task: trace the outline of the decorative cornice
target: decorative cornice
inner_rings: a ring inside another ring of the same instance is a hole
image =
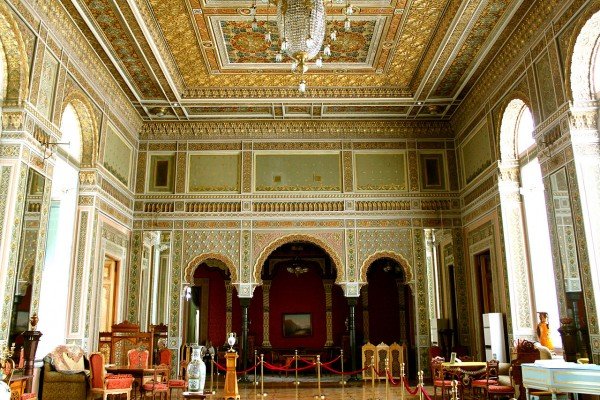
[[[287,121],[260,120],[255,121],[231,122],[227,121],[146,123],[140,133],[140,140],[191,139],[272,139],[347,139],[351,138],[388,139],[413,138],[413,139],[430,138],[440,139],[453,137],[453,133],[449,123],[444,121],[316,121],[294,120]]]

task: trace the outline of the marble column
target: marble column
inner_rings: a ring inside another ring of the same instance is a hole
[[[523,223],[522,204],[519,189],[519,169],[517,160],[502,161],[500,168],[499,190],[502,215],[502,222],[504,234],[505,251],[508,279],[510,290],[510,307],[512,319],[512,330],[513,340],[520,338],[531,339],[534,335],[534,323],[532,307],[532,298],[529,271],[527,264],[525,235]]]
[[[358,358],[357,349],[356,337],[355,316],[355,308],[358,302],[358,297],[348,297],[347,299],[349,308],[348,313],[349,338],[350,342],[351,362],[351,371],[356,371],[358,368],[357,356]],[[356,380],[359,378],[356,376],[352,376],[350,380]]]
[[[240,303],[242,311],[242,341],[241,345],[242,349],[242,370],[246,370],[248,366],[247,364],[248,358],[248,327],[249,323],[248,318],[248,311],[251,299],[249,298],[240,298]],[[247,376],[245,373],[241,379],[241,380],[246,381],[248,380]]]

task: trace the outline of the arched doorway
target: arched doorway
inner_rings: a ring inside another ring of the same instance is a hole
[[[369,342],[375,344],[383,343],[390,345],[395,342],[406,345],[407,349],[409,376],[416,377],[415,327],[414,322],[414,301],[412,291],[407,281],[404,269],[396,260],[386,257],[375,259],[369,266],[366,273],[367,283],[361,290],[357,323],[359,333],[363,338],[363,342]]]
[[[209,340],[216,348],[226,344],[227,333],[232,331],[232,325],[234,305],[239,316],[239,302],[233,300],[238,298],[235,288],[231,283],[231,274],[228,268],[221,260],[207,259],[198,264],[189,279],[189,299],[185,302],[184,317],[183,343],[193,343],[204,344]]]
[[[335,282],[337,277],[337,269],[327,252],[316,244],[301,240],[293,240],[279,245],[266,257],[260,272],[261,286],[256,289],[250,304],[250,309],[249,346],[253,343],[265,350],[265,354],[277,358],[287,354],[294,354],[294,350],[307,354],[320,354],[326,358],[337,356],[341,348],[347,347],[349,356],[349,342],[346,329],[347,303],[342,290]]]

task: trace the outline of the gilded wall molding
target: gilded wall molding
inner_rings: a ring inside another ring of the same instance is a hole
[[[4,57],[7,76],[3,79],[7,80],[2,83],[3,105],[21,105],[28,95],[29,81],[29,61],[23,39],[16,21],[11,12],[5,4],[0,4],[0,39],[2,42],[2,49],[4,53]]]
[[[231,260],[230,258],[225,255],[218,253],[210,252],[197,255],[188,262],[186,264],[183,275],[184,279],[183,284],[193,285],[193,277],[194,273],[198,266],[208,260],[216,260],[222,262],[230,273],[231,281],[233,283],[238,283],[238,275],[237,268]]]
[[[367,274],[368,270],[372,263],[379,259],[384,258],[389,258],[395,261],[402,267],[404,274],[405,278],[405,282],[409,282],[413,281],[413,276],[412,267],[410,263],[404,256],[393,251],[381,251],[370,255],[363,261],[360,267],[360,282],[367,283]]]
[[[140,140],[191,140],[258,139],[313,139],[317,140],[354,138],[417,139],[427,138],[434,139],[449,139],[453,137],[453,132],[449,124],[444,121],[342,121],[278,120],[235,122],[223,121],[189,122],[154,122],[144,124],[140,133]],[[294,149],[298,144],[291,142],[287,146]]]

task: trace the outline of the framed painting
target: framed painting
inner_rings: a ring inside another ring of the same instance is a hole
[[[311,313],[295,313],[293,314],[283,314],[283,337],[289,338],[300,337],[312,336],[312,328]]]
[[[441,190],[445,189],[444,165],[443,156],[442,154],[420,154],[421,174],[421,188],[426,190],[428,189]]]

